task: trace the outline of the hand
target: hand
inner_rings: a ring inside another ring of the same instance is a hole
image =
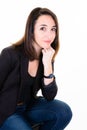
[[[44,65],[49,65],[52,61],[52,59],[55,53],[55,51],[50,45],[50,47],[46,49],[42,49],[42,52],[43,56],[42,61]]]

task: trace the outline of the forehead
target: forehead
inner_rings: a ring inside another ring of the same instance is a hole
[[[55,22],[53,18],[49,15],[41,15],[41,17],[40,15],[36,21],[36,25],[38,25],[45,24],[51,26],[49,25],[54,26],[55,26]]]

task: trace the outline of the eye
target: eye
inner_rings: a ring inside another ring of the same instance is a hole
[[[55,32],[56,32],[56,28],[52,28],[51,30]]]
[[[45,31],[47,29],[45,27],[41,27],[40,30]]]

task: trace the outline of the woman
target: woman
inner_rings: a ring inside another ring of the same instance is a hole
[[[54,99],[57,93],[58,87],[57,89],[56,79],[53,73],[54,69],[54,59],[59,49],[59,33],[58,22],[55,14],[50,10],[46,8],[39,8],[39,7],[32,10],[27,20],[25,31],[25,33],[22,39],[13,45],[2,50],[0,57],[0,127],[1,125],[0,130],[32,130],[32,124],[34,124],[41,123],[40,128],[40,130],[62,130],[67,126],[70,121],[72,117],[72,112],[69,106],[65,103],[61,101]],[[41,89],[43,97],[39,97],[38,98],[37,93]]]

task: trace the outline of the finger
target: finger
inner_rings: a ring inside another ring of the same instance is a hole
[[[42,49],[42,53],[45,53],[46,51],[46,49]]]

